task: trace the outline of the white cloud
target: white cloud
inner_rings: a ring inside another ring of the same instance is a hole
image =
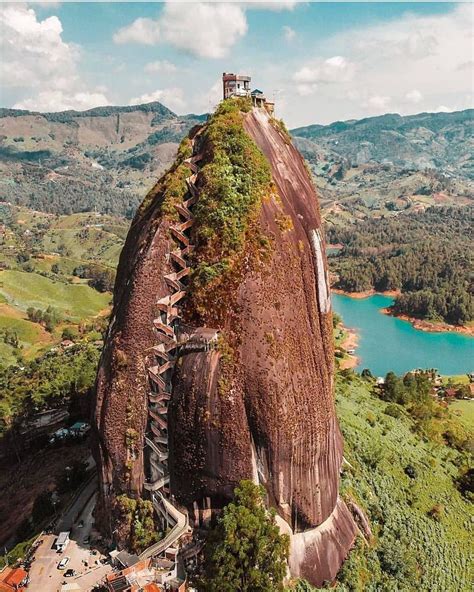
[[[406,92],[405,98],[409,101],[416,104],[422,101],[423,97],[422,93],[418,90],[414,89],[407,93]]]
[[[279,1],[275,0],[268,1],[262,0],[252,0],[254,1],[243,3],[246,9],[264,10],[277,11],[288,10],[292,10],[298,4],[298,0]]]
[[[296,31],[290,27],[288,26],[283,26],[282,31],[283,29],[283,35],[286,41],[289,42],[293,41],[293,40],[296,36]]]
[[[151,74],[156,73],[173,73],[177,71],[177,66],[174,64],[166,60],[158,60],[156,61],[147,63],[144,68],[144,71]]]
[[[80,59],[80,48],[71,43],[66,43],[62,38],[62,24],[57,16],[51,16],[39,21],[34,10],[23,4],[11,4],[0,7],[0,25],[2,32],[0,43],[0,77],[4,88],[14,88],[20,97],[13,107],[37,110],[58,110],[74,108],[83,109],[108,103],[107,99],[103,93],[95,90],[85,89],[78,72],[77,66]]]
[[[316,91],[319,84],[330,84],[346,82],[352,80],[356,69],[356,65],[342,56],[334,56],[325,60],[315,60],[311,63],[299,69],[293,76],[294,81],[298,83],[297,88],[297,92],[303,96],[308,95]]]
[[[183,90],[180,88],[175,87],[171,88],[159,89],[150,93],[146,93],[138,97],[132,98],[129,103],[131,105],[135,105],[158,101],[162,103],[167,107],[173,110],[182,111],[186,104],[184,97]]]
[[[368,116],[387,110],[404,114],[426,111],[465,109],[472,106],[472,66],[469,62],[472,50],[473,5],[457,4],[450,11],[432,15],[419,15],[407,12],[399,18],[362,28],[348,30],[325,39],[317,53],[300,63],[294,74],[288,74],[286,93],[299,94],[297,116],[288,108],[287,116],[292,116],[297,125],[316,120],[326,122]],[[336,57],[326,59],[325,52]]]
[[[387,96],[375,95],[368,98],[367,104],[377,112],[383,113],[386,112],[389,107],[390,101],[391,103],[391,98]]]
[[[28,3],[33,5],[33,6],[37,5],[43,8],[56,8],[60,6],[61,2],[60,1],[50,0],[46,0],[44,1],[38,1],[30,2]]]
[[[14,106],[15,108],[39,111],[43,112],[48,111],[60,111],[73,109],[76,110],[86,110],[92,107],[109,105],[109,102],[105,95],[99,92],[83,92],[67,93],[62,90],[45,90],[39,92],[34,98],[30,98],[17,102]]]
[[[293,0],[284,2],[260,1],[240,3],[215,3],[197,2],[184,4],[179,2],[166,2],[161,15],[158,19],[138,18],[130,24],[118,30],[113,36],[114,42],[119,44],[128,43],[135,43],[149,45],[155,45],[160,42],[168,43],[181,50],[203,58],[222,58],[228,55],[229,50],[241,38],[246,34],[248,27],[245,11],[250,9],[280,11],[285,10],[292,10],[298,3]],[[294,37],[295,33],[290,27],[285,27],[285,38],[289,41]]]
[[[169,43],[177,48],[200,57],[209,58],[221,58],[226,56],[229,50],[247,31],[247,24],[244,9],[237,4],[222,4],[200,3],[186,4],[185,9],[181,3],[167,2],[159,19],[137,19],[130,25],[119,30],[113,37],[116,43],[125,43],[132,42],[152,45],[162,41]]]
[[[55,16],[50,16],[42,21],[38,21],[34,10],[27,8],[23,5],[6,5],[0,9],[0,22],[2,30],[1,43],[1,70],[2,84],[9,86],[25,87],[38,86],[44,78],[52,78],[59,72],[63,75],[73,70],[78,57],[78,49],[62,40],[62,26],[60,20]]]
[[[161,36],[159,23],[153,19],[147,18],[137,18],[132,24],[118,30],[113,36],[114,42],[118,44],[133,43],[138,43],[148,45],[154,45],[160,40]]]
[[[173,45],[200,57],[209,58],[221,58],[227,55],[229,50],[247,31],[247,22],[242,8],[233,4],[208,4],[202,3],[188,4],[185,11],[179,4],[168,3],[165,6],[161,20],[165,39]]]
[[[451,108],[444,105],[441,105],[432,111],[435,112],[451,113],[454,109]]]
[[[222,98],[222,79],[217,79],[213,85],[206,91],[200,95],[193,97],[193,106],[194,112],[200,113],[207,112],[212,112],[215,108]]]

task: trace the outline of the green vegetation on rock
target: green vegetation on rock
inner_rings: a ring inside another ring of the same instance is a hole
[[[131,498],[124,494],[116,497],[116,511],[120,516],[120,522],[125,530],[130,534],[129,542],[131,550],[137,553],[142,551],[157,541],[159,537],[159,533],[156,530],[153,517],[153,506],[151,502],[147,500]]]
[[[229,99],[221,103],[205,128],[203,141],[209,152],[201,169],[199,184],[200,191],[199,200],[195,207],[195,225],[194,229],[196,250],[190,294],[195,312],[203,313],[209,306],[209,297],[218,293],[219,286],[226,284],[237,269],[246,248],[252,243],[252,250],[265,248],[267,241],[252,227],[259,213],[262,200],[272,192],[272,180],[269,166],[262,153],[244,129],[244,113],[251,109],[251,101],[244,99]]]
[[[205,550],[206,557],[205,574],[197,583],[198,590],[209,592],[273,592],[283,590],[283,582],[286,572],[286,563],[289,547],[289,539],[287,535],[280,535],[279,528],[275,521],[275,511],[265,509],[265,489],[249,481],[242,481],[234,493],[235,500],[225,507],[216,527],[209,535]]]

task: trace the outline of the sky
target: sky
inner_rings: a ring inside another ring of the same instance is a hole
[[[376,3],[319,3],[286,1],[253,3],[215,2],[116,3],[54,2],[0,4],[0,106],[41,111],[80,110],[106,104],[129,105],[158,100],[178,114],[209,112],[221,98],[221,76],[224,71],[251,75],[253,85],[276,101],[277,117],[283,117],[289,127],[367,117],[387,113],[413,114],[425,111],[453,111],[472,107],[474,92],[473,3]]]

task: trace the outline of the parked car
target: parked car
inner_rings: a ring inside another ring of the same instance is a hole
[[[63,570],[69,562],[70,561],[70,557],[66,556],[59,562],[58,566],[57,566],[59,570]]]
[[[88,536],[84,538],[83,541],[84,544],[89,544],[90,542],[90,537]]]

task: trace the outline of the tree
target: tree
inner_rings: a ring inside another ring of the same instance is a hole
[[[45,518],[53,514],[54,510],[54,505],[52,499],[52,495],[50,491],[44,491],[35,498],[32,510],[32,516],[34,523],[38,523]]]
[[[369,368],[364,368],[361,373],[361,377],[367,380],[370,380],[374,378],[373,374],[372,373]]]
[[[74,341],[78,336],[77,330],[71,327],[65,327],[62,332],[62,339]]]
[[[289,539],[287,535],[281,535],[275,520],[275,511],[266,509],[264,499],[265,491],[263,487],[244,480],[234,492],[235,500],[225,508],[216,528],[210,534],[206,548],[205,575],[198,584],[198,589],[207,592],[269,592],[283,590],[283,581],[286,571],[286,565],[289,549]]]

